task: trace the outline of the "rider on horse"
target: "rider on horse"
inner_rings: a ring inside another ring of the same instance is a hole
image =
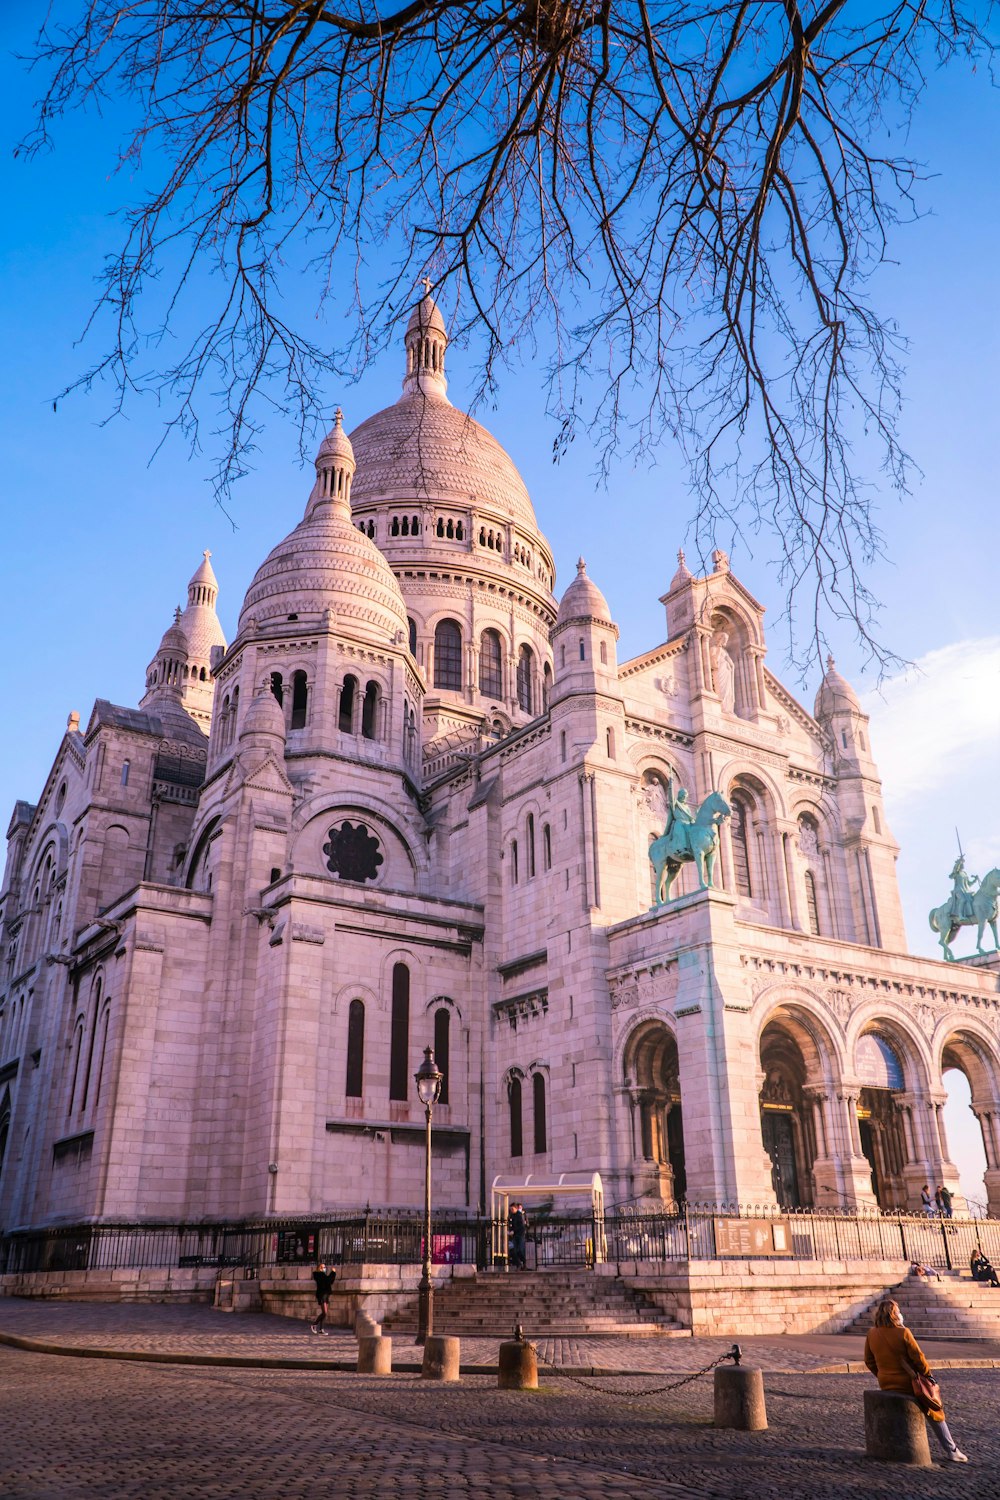
[[[669,816],[663,836],[668,840],[664,853],[669,856],[681,856],[690,855],[690,847],[685,831],[686,827],[694,824],[696,815],[688,805],[688,793],[686,788],[680,786],[675,796],[673,790],[673,780],[671,776],[668,784]]]
[[[964,855],[960,855],[954,865],[949,878],[953,881],[952,902],[953,921],[957,924],[971,923],[975,920],[973,901],[976,889],[980,882],[978,877],[966,873]]]

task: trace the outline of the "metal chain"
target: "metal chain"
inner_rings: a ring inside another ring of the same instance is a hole
[[[610,1396],[626,1404],[631,1404],[636,1398],[647,1398],[671,1392],[689,1384],[709,1373],[733,1355],[728,1350],[703,1368],[660,1386],[640,1391],[631,1391],[627,1393],[595,1385],[592,1377],[575,1376],[569,1374],[545,1358],[535,1347],[539,1362],[550,1370],[559,1374],[560,1378],[570,1380],[596,1393]],[[632,1378],[627,1371],[622,1371],[620,1376],[611,1378]]]

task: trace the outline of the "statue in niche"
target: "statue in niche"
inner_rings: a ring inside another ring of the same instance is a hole
[[[729,632],[724,628],[719,628],[713,634],[710,647],[710,658],[714,689],[725,712],[735,713],[735,664],[728,650]]]

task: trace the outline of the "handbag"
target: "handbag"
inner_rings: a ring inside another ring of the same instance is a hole
[[[911,1378],[913,1397],[927,1416],[943,1418],[944,1410],[939,1385],[930,1377],[921,1374],[904,1358],[902,1362]]]

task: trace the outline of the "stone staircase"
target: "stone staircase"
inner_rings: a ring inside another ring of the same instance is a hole
[[[970,1274],[954,1272],[941,1272],[941,1279],[911,1277],[882,1294],[897,1301],[906,1325],[917,1339],[966,1340],[1000,1339],[1000,1289],[973,1281]],[[849,1332],[867,1332],[881,1297],[850,1325]]]
[[[519,1322],[528,1337],[597,1335],[638,1338],[648,1336],[689,1336],[671,1317],[616,1278],[585,1270],[562,1270],[478,1273],[474,1278],[455,1278],[434,1291],[434,1327],[437,1332],[457,1335],[509,1338]],[[383,1318],[385,1333],[416,1331],[418,1306],[415,1298]]]

